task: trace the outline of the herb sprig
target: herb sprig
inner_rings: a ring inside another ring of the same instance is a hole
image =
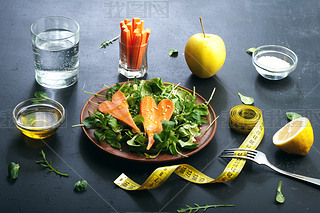
[[[236,205],[218,205],[220,204],[213,205],[209,205],[205,204],[202,206],[198,205],[200,204],[194,203],[194,206],[196,207],[192,207],[188,205],[185,206],[188,208],[182,208],[176,211],[179,213],[183,213],[186,212],[191,213],[194,212],[192,211],[197,212],[202,209],[204,213],[208,208],[226,207],[233,207]]]
[[[46,156],[43,150],[42,149],[40,153],[42,156],[43,160],[36,161],[37,164],[39,164],[44,167],[48,169],[50,171],[48,172],[53,172],[61,176],[68,177],[69,177],[69,175],[64,173],[59,172],[58,169],[54,169],[51,164],[51,160],[50,162],[47,161]]]
[[[121,36],[119,35],[114,38],[110,40],[106,41],[102,43],[101,44],[100,48],[105,48],[111,44],[115,41]]]

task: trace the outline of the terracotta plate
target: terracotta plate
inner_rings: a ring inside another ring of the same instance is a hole
[[[93,134],[96,129],[83,127],[82,128],[84,132],[94,145],[103,150],[113,155],[123,158],[136,161],[147,162],[161,162],[172,161],[185,158],[179,155],[174,156],[169,154],[160,154],[157,158],[153,159],[147,159],[143,156],[138,155],[138,154],[127,151],[125,146],[124,149],[120,150],[113,148],[103,140],[100,144]],[[210,129],[203,134],[198,137],[196,143],[199,144],[198,148],[191,150],[180,150],[184,155],[190,156],[196,153],[205,147],[211,140],[216,132],[217,122],[215,122],[210,128]],[[96,103],[100,101],[105,101],[105,97],[96,96],[92,96],[85,104],[82,110],[80,119],[82,123],[85,118],[89,115],[89,111],[93,111],[98,108],[98,106],[89,102],[91,101]],[[208,107],[210,115],[208,115],[206,119],[210,122],[210,116],[212,121],[216,118],[215,113],[209,103]],[[204,103],[207,101],[202,97],[196,93],[196,103]],[[209,124],[205,124],[200,127],[202,131],[208,128]],[[106,88],[98,92],[98,94],[106,95]],[[180,86],[179,87],[187,90],[192,93],[192,91],[184,87]]]

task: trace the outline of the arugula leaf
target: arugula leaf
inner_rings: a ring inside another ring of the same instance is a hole
[[[13,179],[17,179],[18,177],[20,166],[20,165],[13,162],[10,162],[8,166],[8,173],[9,177]]]
[[[298,118],[303,117],[299,114],[294,112],[287,112],[286,114],[287,118],[291,121]]]
[[[144,97],[152,94],[152,90],[151,86],[149,86],[145,80],[142,80],[140,84],[140,93],[142,98]]]
[[[82,192],[86,190],[87,188],[88,183],[87,182],[86,180],[80,180],[76,182],[74,186],[74,190],[79,191],[77,192]]]
[[[248,97],[243,95],[240,93],[238,93],[239,96],[243,104],[250,105],[254,103],[254,99],[252,97]]]
[[[148,85],[152,88],[153,93],[157,95],[161,94],[165,88],[164,84],[163,83],[160,78],[155,78],[150,80]]]

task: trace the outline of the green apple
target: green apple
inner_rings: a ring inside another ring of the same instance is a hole
[[[214,75],[220,70],[223,65],[225,61],[226,56],[226,52],[225,45],[221,37],[217,35],[211,34],[207,34],[197,33],[191,37],[187,42],[185,48],[185,59],[188,66],[192,73],[197,76],[201,78],[208,78]]]

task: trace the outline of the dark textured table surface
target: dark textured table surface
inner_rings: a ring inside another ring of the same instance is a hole
[[[228,162],[218,157],[223,149],[240,146],[245,136],[231,130],[228,125],[229,111],[233,106],[241,104],[237,94],[239,92],[255,98],[255,105],[263,111],[265,126],[265,135],[258,149],[266,153],[271,163],[285,170],[314,177],[320,178],[319,126],[320,118],[320,74],[319,70],[320,56],[320,3],[316,0],[301,1],[297,0],[279,0],[257,1],[253,0],[201,1],[109,1],[105,0],[81,1],[34,1],[3,0],[0,9],[0,70],[1,74],[0,133],[1,137],[0,150],[0,212],[173,212],[188,205],[199,204],[232,204],[236,206],[207,210],[212,212],[319,212],[320,187],[282,176],[263,166],[248,162],[238,178],[228,183],[204,185],[192,184],[173,174],[162,186],[154,190],[129,192],[118,188],[113,182],[122,172],[139,183],[144,182],[154,169],[160,166],[184,163],[190,164],[213,178],[218,177]],[[216,134],[207,147],[191,157],[175,162],[156,164],[137,163],[115,157],[96,148],[85,135],[81,128],[71,128],[73,124],[79,123],[81,109],[90,96],[81,91],[98,91],[103,88],[103,84],[110,85],[127,80],[117,73],[118,59],[118,45],[114,44],[104,49],[99,49],[100,43],[118,35],[120,20],[136,16],[143,18],[146,26],[152,29],[148,54],[149,69],[145,79],[160,77],[164,80],[190,88],[195,86],[198,93],[208,99],[212,89],[216,86],[216,92],[211,104],[217,115],[220,115]],[[72,87],[60,90],[44,89],[35,82],[30,33],[30,26],[35,20],[50,15],[59,15],[73,18],[80,23],[80,64],[79,81]],[[11,116],[12,110],[17,103],[33,96],[34,91],[43,91],[63,104],[67,112],[65,123],[54,136],[47,140],[47,144],[26,138],[14,127]],[[189,37],[201,31],[199,16],[203,18],[206,32],[216,34],[222,37],[226,45],[227,57],[224,65],[218,74],[208,79],[200,79],[192,75],[187,66],[184,57],[184,47]],[[245,53],[246,49],[267,44],[276,44],[285,46],[293,50],[299,56],[298,68],[285,79],[280,81],[269,81],[260,77],[253,67],[250,56]],[[287,122],[286,111],[295,111],[309,118],[314,130],[314,144],[307,156],[301,157],[285,154],[272,144],[272,135]],[[58,169],[71,175],[68,179],[42,169],[35,161],[41,159],[39,152],[42,148]],[[19,163],[21,167],[18,179],[12,182],[7,176],[7,165],[12,161]],[[90,185],[85,193],[74,193],[73,184],[80,179],[86,179]],[[282,191],[286,199],[284,204],[276,204],[275,197],[279,180],[283,181]],[[167,51],[171,48],[179,49],[179,55],[175,58],[170,58]]]

